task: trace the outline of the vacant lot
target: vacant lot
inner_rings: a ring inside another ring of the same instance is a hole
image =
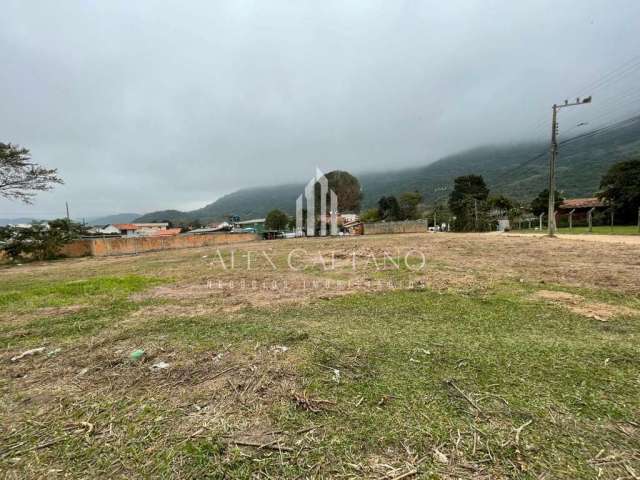
[[[496,235],[426,234],[332,239],[303,239],[154,253],[132,257],[78,259],[0,268],[1,408],[0,470],[8,478],[209,478],[639,478],[640,467],[640,245]],[[141,348],[145,353],[138,360],[130,355]]]

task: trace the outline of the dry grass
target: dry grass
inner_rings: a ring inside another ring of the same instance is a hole
[[[632,478],[639,471],[639,378],[640,246],[490,235],[409,235],[261,242],[214,249],[208,248],[154,253],[132,257],[78,259],[0,269],[0,333],[3,343],[0,465],[7,479],[44,477],[309,478],[537,478],[551,471],[549,478]],[[425,271],[379,264],[386,251],[392,258],[413,248],[424,252],[428,263]],[[223,268],[235,249],[238,258],[251,249],[256,259],[250,270],[240,260],[235,269]],[[293,272],[287,266],[287,254],[296,247],[295,261],[309,268]],[[12,363],[10,357],[36,346],[46,350]],[[146,351],[142,361],[131,361],[129,354],[140,347]],[[320,257],[335,259],[335,268],[326,271]],[[164,370],[151,368],[161,360],[170,366]]]

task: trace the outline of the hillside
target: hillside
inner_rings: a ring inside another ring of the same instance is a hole
[[[127,223],[131,222],[137,218],[140,217],[140,213],[121,213],[117,214],[94,218],[87,219],[87,223],[94,225],[104,225],[116,223]]]
[[[426,203],[446,200],[455,177],[471,173],[483,175],[493,194],[500,193],[521,200],[529,200],[546,187],[548,171],[546,152],[549,146],[545,143],[529,143],[512,145],[480,147],[445,157],[424,167],[392,171],[356,174],[363,186],[363,208],[374,206],[382,195],[398,195],[402,192],[416,190],[422,193]],[[605,130],[593,135],[586,133],[561,145],[558,161],[558,187],[567,197],[590,196],[598,189],[600,178],[610,165],[633,153],[640,152],[640,116],[615,128]],[[201,209],[188,212],[172,210],[151,213],[140,217],[139,221],[157,221],[161,220],[182,221],[196,218],[202,221],[219,220],[230,214],[239,215],[242,219],[264,217],[269,210],[277,207],[293,215],[296,199],[304,187],[301,183],[239,190],[224,196]]]

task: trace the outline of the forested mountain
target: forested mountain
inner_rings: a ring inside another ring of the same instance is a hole
[[[380,197],[386,195],[398,195],[403,192],[416,190],[422,193],[427,204],[437,201],[446,201],[455,177],[472,173],[482,175],[493,193],[501,193],[520,200],[529,200],[546,187],[548,175],[548,145],[543,142],[499,146],[484,146],[448,156],[423,167],[385,172],[355,173],[361,182],[363,193],[363,208],[374,206]],[[557,168],[558,189],[567,197],[591,196],[598,188],[601,177],[610,165],[634,153],[640,153],[640,116],[615,127],[583,134],[561,142]],[[264,217],[269,210],[277,207],[293,215],[297,196],[302,192],[304,184],[300,183],[259,188],[243,189],[222,197],[201,209],[188,212],[172,210],[151,213],[140,217],[138,221],[146,221],[198,219],[202,221],[220,220],[229,215],[239,215],[242,219]]]

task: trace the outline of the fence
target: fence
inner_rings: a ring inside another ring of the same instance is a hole
[[[423,233],[428,231],[428,226],[426,221],[404,221],[402,222],[388,222],[364,223],[363,228],[365,235],[380,234],[409,233]]]
[[[132,254],[145,252],[207,246],[252,241],[257,240],[257,236],[252,233],[214,233],[198,235],[182,235],[171,237],[143,237],[121,238],[102,238],[79,240],[70,243],[62,247],[60,254],[67,257],[96,256],[106,256]]]

